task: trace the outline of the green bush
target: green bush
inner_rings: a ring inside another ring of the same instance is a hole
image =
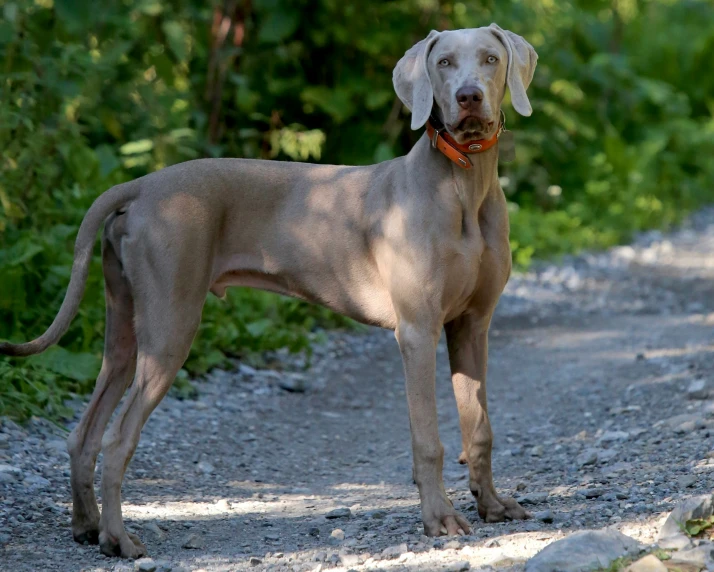
[[[516,266],[527,266],[531,260],[617,244],[641,229],[670,226],[694,207],[712,199],[714,136],[714,75],[710,73],[714,41],[714,5],[708,0],[486,0],[478,3],[428,0],[384,1],[288,0],[105,0],[99,9],[89,0],[0,0],[0,338],[22,341],[44,332],[59,308],[68,281],[75,235],[83,214],[96,196],[111,186],[177,162],[201,156],[238,156],[366,165],[405,153],[421,134],[409,131],[407,117],[391,88],[391,71],[400,55],[430,30],[498,24],[526,36],[541,56],[532,88],[533,117],[520,118],[505,104],[508,123],[518,140],[518,160],[500,170],[511,207],[512,245]],[[222,301],[209,297],[200,331],[185,368],[198,375],[234,356],[256,359],[267,350],[307,351],[318,327],[344,326],[347,321],[319,308],[261,292],[235,289]],[[89,391],[101,357],[104,309],[98,246],[83,304],[59,348],[27,361],[0,359],[0,413],[20,418],[35,414],[62,416],[64,399],[71,393]]]

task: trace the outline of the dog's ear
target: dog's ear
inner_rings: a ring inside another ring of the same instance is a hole
[[[506,49],[508,54],[507,79],[507,84],[511,94],[512,105],[517,112],[524,116],[530,116],[533,112],[526,91],[533,77],[538,57],[533,47],[522,37],[507,30],[503,30],[493,22],[489,28],[495,36],[499,39]]]
[[[393,72],[393,84],[397,95],[404,104],[412,113],[411,128],[415,130],[423,126],[430,115],[433,103],[433,91],[428,71],[427,64],[429,54],[441,33],[432,30],[426,39],[420,41],[407,51],[397,64]]]

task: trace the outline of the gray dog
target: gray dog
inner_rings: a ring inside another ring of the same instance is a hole
[[[500,106],[508,85],[514,109],[524,116],[532,113],[526,90],[534,74],[537,54],[524,39],[495,25],[483,28],[431,33],[404,54],[392,74],[397,95],[412,112],[412,129],[427,125],[427,132],[406,156],[368,167],[317,165],[241,159],[202,159],[179,164],[109,190],[96,199],[80,226],[68,291],[54,322],[42,336],[25,344],[0,343],[0,354],[23,356],[39,353],[59,340],[76,313],[82,297],[95,237],[104,221],[103,260],[106,294],[106,337],[103,363],[89,406],[69,438],[73,500],[72,528],[76,541],[98,542],[104,554],[136,559],[147,552],[137,537],[125,531],[121,510],[121,483],[147,418],[166,393],[185,360],[198,326],[207,292],[222,296],[228,286],[238,285],[264,289],[318,303],[362,322],[394,330],[404,362],[416,482],[420,496],[425,534],[464,534],[470,530],[469,522],[453,508],[442,481],[443,449],[438,433],[435,394],[435,352],[441,329],[445,328],[462,435],[462,461],[469,463],[469,486],[477,501],[479,515],[488,522],[527,518],[527,513],[512,499],[497,496],[491,472],[492,437],[486,398],[487,336],[492,314],[511,271],[507,206],[497,175],[498,139],[502,131]],[[93,488],[95,464],[100,447],[104,455],[101,517]],[[131,387],[118,415],[105,434],[106,425],[127,388]]]

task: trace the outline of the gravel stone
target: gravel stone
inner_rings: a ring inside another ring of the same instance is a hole
[[[197,550],[205,548],[205,542],[201,535],[195,533],[190,535],[183,541],[182,547],[186,549],[193,549]]]
[[[540,521],[547,523],[552,523],[554,519],[554,516],[551,510],[540,511],[535,513],[534,518]]]
[[[667,572],[668,569],[658,558],[653,555],[648,555],[633,563],[625,569],[625,572]]]
[[[408,547],[406,543],[401,544],[387,547],[381,552],[381,556],[385,559],[392,559],[397,558],[403,554],[408,553]]]
[[[333,519],[350,518],[352,515],[350,508],[338,508],[328,512],[324,517],[328,519]]]
[[[706,386],[706,381],[702,379],[692,380],[687,389],[687,397],[691,400],[704,400],[708,398],[709,394],[709,390]]]
[[[527,493],[517,498],[518,502],[525,505],[532,505],[544,503],[548,498],[549,494],[546,492],[534,492],[530,493]]]
[[[142,558],[135,561],[134,566],[134,570],[138,572],[155,572],[157,569],[157,564],[153,559],[149,558]]]

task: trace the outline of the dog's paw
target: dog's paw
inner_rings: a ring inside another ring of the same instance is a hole
[[[73,536],[74,540],[80,544],[87,544],[94,545],[98,544],[99,540],[99,527],[91,527],[85,530],[75,529],[73,526]]]
[[[99,536],[100,551],[107,556],[117,556],[127,559],[137,559],[147,555],[147,551],[144,545],[135,534],[125,532],[117,538],[102,532]]]
[[[454,509],[452,504],[447,497],[443,497],[422,503],[422,517],[425,535],[430,536],[455,535],[466,535],[471,533],[471,526],[468,520],[462,515]]]
[[[513,520],[526,520],[532,516],[513,498],[495,496],[487,503],[484,499],[480,499],[475,495],[477,499],[478,511],[480,517],[487,523],[492,523]]]

